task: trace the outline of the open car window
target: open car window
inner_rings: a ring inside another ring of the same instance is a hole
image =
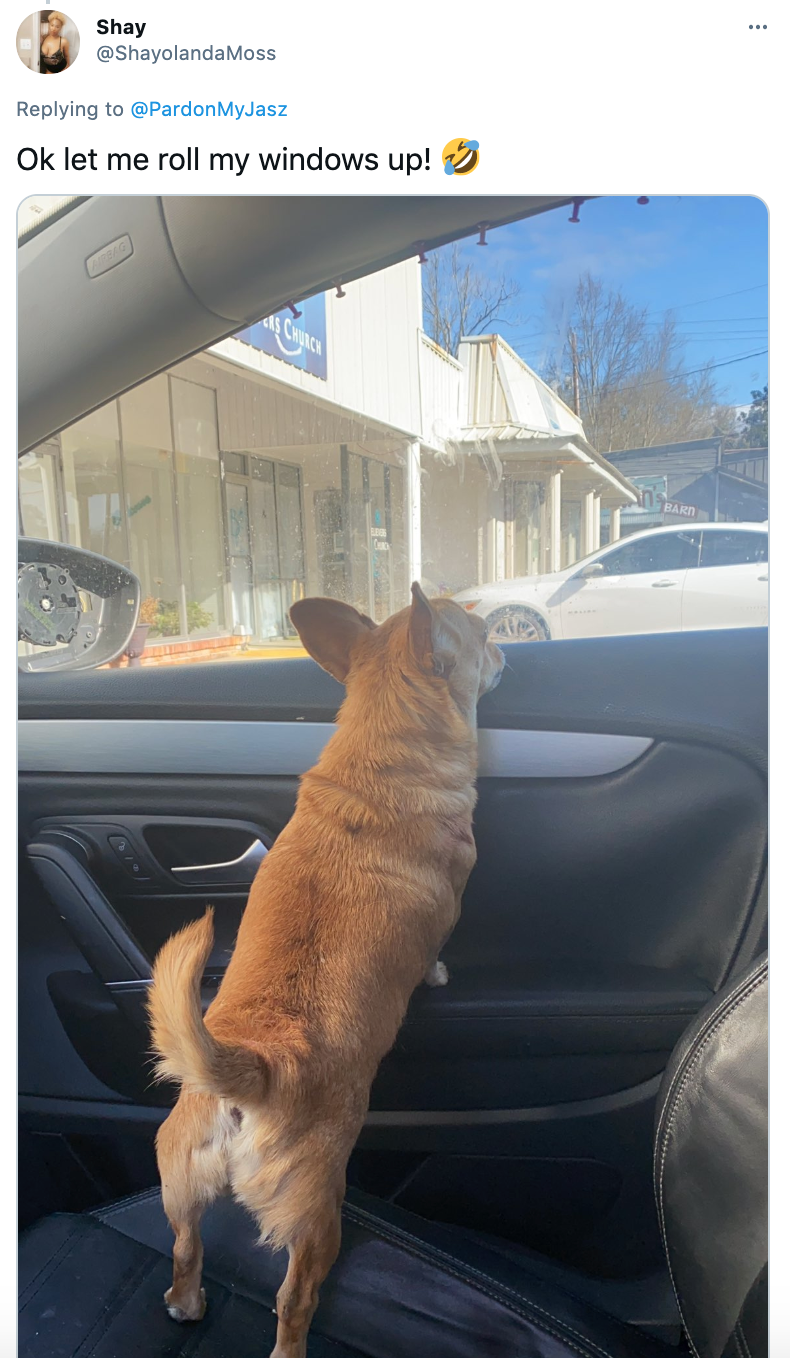
[[[701,563],[725,566],[763,558],[766,536],[731,524],[767,518],[768,451],[755,445],[755,423],[711,404],[713,390],[680,389],[678,377],[647,372],[650,327],[627,300],[623,279],[597,280],[583,271],[566,298],[566,319],[554,357],[524,340],[514,304],[458,308],[459,289],[493,303],[491,265],[514,269],[508,288],[525,303],[535,301],[529,223],[517,221],[488,233],[485,269],[474,237],[438,247],[282,307],[96,407],[29,452],[19,462],[19,532],[94,553],[128,568],[139,579],[141,603],[136,637],[115,664],[152,666],[302,655],[288,611],[304,595],[325,595],[347,601],[378,622],[407,604],[413,579],[433,595],[451,595],[478,609],[501,640],[552,640],[596,633],[604,621],[535,597],[532,582],[598,559],[602,574],[635,576],[687,570]],[[631,308],[629,375],[601,396],[591,365],[612,298]],[[19,229],[41,229],[30,245],[46,268],[48,230],[69,215],[69,231],[80,230],[84,199],[39,199],[23,204]],[[695,627],[760,625],[767,623],[767,590],[755,576],[748,601],[740,594],[729,612],[696,610]],[[621,615],[621,632],[682,629],[682,612],[655,614],[656,598]],[[133,277],[140,252],[95,261],[85,237],[85,258],[116,286]],[[661,418],[643,447],[634,445],[648,396],[657,386],[663,390]],[[543,229],[558,248],[566,222],[562,212],[546,214]],[[635,206],[613,199],[624,223]]]

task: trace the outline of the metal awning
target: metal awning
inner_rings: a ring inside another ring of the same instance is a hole
[[[460,428],[444,441],[451,450],[463,453],[475,451],[485,460],[489,459],[511,475],[523,467],[548,474],[560,469],[577,491],[594,490],[601,494],[602,504],[613,507],[638,503],[638,493],[625,475],[598,453],[586,439],[581,420],[499,335],[464,338],[459,348],[462,377]]]

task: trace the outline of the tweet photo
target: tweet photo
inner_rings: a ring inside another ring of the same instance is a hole
[[[17,928],[9,927],[7,1003],[8,1176],[18,1192],[0,1351],[38,1358],[204,1355],[376,1358],[601,1358],[767,1358],[787,1351],[788,1307],[767,1278],[782,1268],[783,986],[773,987],[769,1142],[768,928],[784,975],[783,834],[773,836],[769,895],[768,819],[782,827],[784,457],[769,477],[769,359],[785,345],[786,260],[780,120],[785,17],[773,0],[636,9],[617,0],[549,9],[303,4],[290,10],[204,3],[114,11],[80,0],[79,8],[8,15],[7,219],[16,228],[5,408],[14,425],[18,627],[15,666]],[[769,520],[776,587],[769,630]]]

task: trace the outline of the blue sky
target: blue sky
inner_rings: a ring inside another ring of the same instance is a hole
[[[582,204],[579,225],[569,224],[567,207],[492,232],[485,252],[472,243],[464,244],[464,253],[495,275],[503,272],[518,279],[522,288],[517,325],[499,324],[496,328],[540,374],[556,349],[556,335],[546,321],[545,299],[553,312],[560,315],[571,299],[577,276],[587,270],[623,292],[630,302],[649,310],[651,320],[658,323],[665,309],[673,311],[685,341],[683,368],[696,370],[710,360],[724,364],[715,374],[724,402],[748,404],[751,390],[767,383],[767,356],[743,358],[767,348],[768,282],[768,213],[762,202],[753,197],[651,197],[647,205],[639,206],[634,198],[602,198]]]

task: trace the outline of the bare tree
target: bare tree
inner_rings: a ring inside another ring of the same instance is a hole
[[[432,339],[453,356],[457,356],[459,343],[463,336],[484,333],[488,327],[504,320],[514,322],[519,319],[511,310],[521,292],[519,282],[504,275],[491,279],[470,263],[464,262],[459,245],[455,244],[432,252],[423,268],[423,292],[425,329]]]
[[[686,372],[683,340],[670,313],[657,323],[651,323],[647,310],[630,304],[620,291],[606,288],[600,280],[587,273],[579,279],[562,338],[562,356],[550,378],[567,403],[572,405],[572,354],[568,337],[571,331],[576,335],[581,413],[588,439],[603,452],[711,436],[729,424],[726,408],[722,407],[709,364],[693,375]]]

